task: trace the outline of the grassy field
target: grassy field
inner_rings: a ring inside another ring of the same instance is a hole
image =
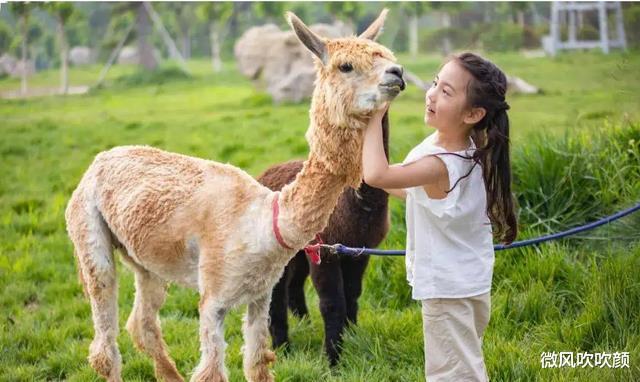
[[[105,87],[82,96],[41,98],[0,102],[0,381],[64,380],[75,381],[100,380],[85,361],[93,333],[89,306],[77,281],[71,246],[65,232],[63,213],[68,198],[96,153],[120,144],[144,144],[233,164],[256,176],[272,164],[307,155],[304,133],[308,122],[308,103],[273,106],[268,96],[256,90],[229,63],[220,75],[209,74],[208,61],[190,62],[194,79],[175,78],[148,84],[129,67],[115,67]],[[497,254],[493,288],[492,316],[483,347],[490,377],[496,381],[640,381],[640,216],[633,216],[578,239]],[[510,95],[515,185],[521,209],[522,238],[566,228],[635,204],[640,198],[640,52],[605,56],[595,52],[567,54],[558,57],[530,59],[514,54],[489,56],[504,70],[544,89],[544,95]],[[402,258],[374,258],[367,272],[358,326],[347,331],[341,365],[331,371],[322,353],[322,325],[314,290],[306,283],[311,320],[291,320],[292,353],[280,354],[274,368],[278,381],[418,381],[424,378],[420,305],[410,299]],[[165,338],[180,371],[186,376],[198,362],[198,294],[173,286],[161,314]],[[392,106],[391,160],[398,161],[431,130],[422,126],[424,93],[411,86]],[[540,368],[541,352],[630,352],[630,368]],[[124,329],[118,339],[124,362],[123,376],[126,381],[153,380],[152,361],[135,350]],[[232,313],[226,321],[227,361],[232,381],[243,381],[241,366],[241,309]],[[127,268],[120,266],[120,321],[122,329],[133,303],[133,278]],[[435,55],[416,58],[400,57],[400,62],[424,79],[431,78],[443,60]],[[400,249],[404,244],[404,207],[392,202],[392,230],[383,247]],[[71,71],[72,85],[91,85],[98,76],[99,66]],[[35,87],[57,86],[57,71],[38,73],[29,83]],[[16,79],[0,79],[0,91],[18,88]]]

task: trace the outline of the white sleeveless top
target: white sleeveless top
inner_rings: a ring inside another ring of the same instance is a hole
[[[407,234],[406,263],[407,279],[413,290],[412,297],[417,300],[433,298],[459,298],[473,296],[489,292],[491,288],[494,260],[492,229],[486,211],[487,207],[486,194],[481,167],[477,164],[468,177],[461,180],[455,188],[443,199],[430,199],[422,186],[406,188],[406,222]],[[473,161],[445,154],[437,156],[446,164],[451,189],[459,178],[467,174],[473,165]],[[408,164],[430,154],[448,152],[433,143],[438,135],[435,131],[409,153],[403,164]],[[470,157],[476,147],[470,137],[470,149],[455,153]]]

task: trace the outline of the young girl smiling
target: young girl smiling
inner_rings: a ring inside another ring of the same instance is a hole
[[[386,108],[374,114],[365,133],[363,160],[364,181],[406,201],[406,223],[407,227],[406,270],[413,298],[422,302],[425,349],[425,376],[428,381],[488,381],[482,353],[482,336],[490,318],[490,293],[494,261],[493,238],[509,243],[516,239],[517,223],[511,191],[508,106],[505,100],[507,83],[505,74],[492,63],[472,53],[463,53],[452,58],[441,68],[426,96],[425,123],[437,130],[409,152],[404,163],[390,166],[383,151],[381,121]]]

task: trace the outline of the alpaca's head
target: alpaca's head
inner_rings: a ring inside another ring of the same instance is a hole
[[[313,53],[316,70],[316,79],[311,110],[313,121],[306,136],[311,148],[311,152],[333,173],[345,176],[347,184],[353,187],[358,187],[362,179],[361,162],[362,134],[373,112],[381,108],[388,102],[392,101],[405,87],[402,66],[398,65],[392,52],[375,41],[380,34],[388,11],[385,9],[363,33],[356,37],[325,39],[315,34],[297,17],[291,12],[287,12],[287,19],[298,38],[306,48]]]
[[[380,15],[363,33],[356,37],[325,39],[315,34],[298,18],[291,11],[287,15],[288,21],[298,38],[313,54],[317,73],[313,100],[315,112],[323,112],[331,125],[340,127],[363,128],[365,120],[385,103],[394,99],[405,86],[403,79],[403,68],[396,63],[396,59],[391,51],[375,41],[381,32],[387,12],[386,8]]]

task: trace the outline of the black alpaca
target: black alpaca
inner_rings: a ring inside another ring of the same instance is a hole
[[[286,267],[282,277],[273,290],[270,311],[270,330],[274,348],[284,345],[288,347],[287,305],[293,314],[300,317],[308,315],[303,288],[305,280],[310,273],[315,288],[319,296],[321,313],[324,321],[325,337],[325,350],[330,363],[333,367],[338,362],[343,331],[347,323],[357,323],[358,301],[362,291],[362,280],[370,257],[365,255],[357,257],[330,254],[323,251],[321,255],[321,264],[317,265],[309,262],[303,250],[299,251]],[[388,204],[388,194],[382,190],[371,187],[364,183],[356,190],[348,187],[342,194],[326,228],[320,234],[321,239],[328,244],[340,243],[354,247],[377,247],[385,237],[389,227]],[[271,167],[258,178],[259,182],[273,190],[279,190],[285,185],[292,182],[302,167],[302,161],[292,161]],[[386,113],[382,122],[385,153],[388,158],[388,135],[389,131],[388,116]]]

